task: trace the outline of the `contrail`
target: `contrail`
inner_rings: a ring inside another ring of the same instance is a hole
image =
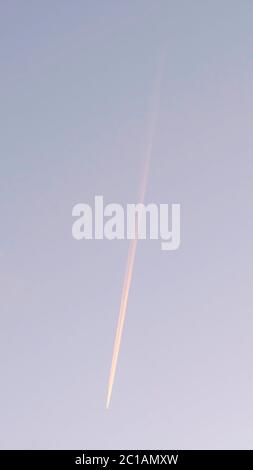
[[[130,243],[123,286],[118,320],[114,343],[112,359],[108,385],[106,408],[109,408],[115,376],[118,358],[119,354],[127,307],[132,278],[135,259],[138,240],[138,227],[136,222],[135,231],[135,238]],[[145,152],[145,157],[143,173],[141,181],[139,199],[139,203],[144,203],[146,191],[151,155],[153,147],[154,135],[157,121],[160,96],[162,73],[163,71],[164,61],[163,59],[155,83],[151,117],[150,122],[150,126],[148,136],[148,140]]]

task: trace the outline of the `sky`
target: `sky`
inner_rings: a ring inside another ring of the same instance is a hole
[[[253,418],[252,335],[252,203],[253,79],[252,42],[253,3],[249,0],[180,0],[94,1],[40,0],[36,1],[0,0],[0,208],[1,220],[0,253],[0,449],[252,449]],[[105,203],[136,203],[147,141],[154,86],[162,53],[166,57],[161,84],[159,109],[151,159],[146,202],[181,204],[181,246],[176,252],[162,252],[159,241],[139,241],[120,353],[110,408],[106,409],[106,393],[129,241],[74,240],[72,236],[72,207],[79,202],[93,205],[95,195],[103,195]]]

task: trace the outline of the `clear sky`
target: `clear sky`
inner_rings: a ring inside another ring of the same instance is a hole
[[[0,212],[1,216],[0,261],[1,308],[0,327],[0,448],[151,448],[252,448],[253,421],[252,334],[252,165],[253,79],[252,46],[253,4],[251,0],[140,0],[132,1],[0,0]],[[122,344],[110,410],[105,409],[106,391],[128,247],[128,241],[74,241],[71,234],[73,205],[80,201],[93,205],[94,195],[103,195],[106,202],[129,203],[136,201],[146,141],[153,89],[162,49],[166,51],[166,61],[161,88],[161,100],[147,192],[147,202],[181,204],[182,242],[179,250],[172,253],[160,251],[160,242],[147,241],[139,243]]]

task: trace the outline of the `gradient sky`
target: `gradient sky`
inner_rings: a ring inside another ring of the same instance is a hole
[[[130,0],[78,0],[74,2],[63,0],[0,0],[0,211],[1,217],[0,260],[1,309],[0,332],[0,449],[104,448],[189,449],[252,448],[253,423],[252,330],[252,208],[253,78],[252,45],[253,4],[251,0]],[[177,252],[161,252],[159,241],[143,241],[139,243],[122,344],[110,410],[105,409],[106,391],[128,247],[128,241],[74,241],[71,234],[73,205],[80,201],[93,205],[95,195],[103,195],[106,202],[131,203],[136,201],[146,141],[153,86],[161,52],[165,47],[166,61],[161,91],[161,102],[147,194],[147,202],[181,204],[182,219],[181,246]]]

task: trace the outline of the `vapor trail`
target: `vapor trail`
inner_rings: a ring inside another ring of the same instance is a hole
[[[130,243],[123,286],[121,298],[119,314],[117,326],[114,343],[112,359],[108,385],[106,408],[109,408],[114,381],[121,342],[124,325],[129,293],[131,285],[135,259],[138,240],[138,227],[136,222],[135,231],[135,238]],[[160,65],[155,84],[151,115],[150,120],[148,136],[148,140],[145,152],[145,158],[143,171],[140,188],[139,199],[139,203],[144,203],[150,164],[150,160],[152,152],[155,131],[157,120],[160,97],[162,75],[164,63],[164,56]]]

